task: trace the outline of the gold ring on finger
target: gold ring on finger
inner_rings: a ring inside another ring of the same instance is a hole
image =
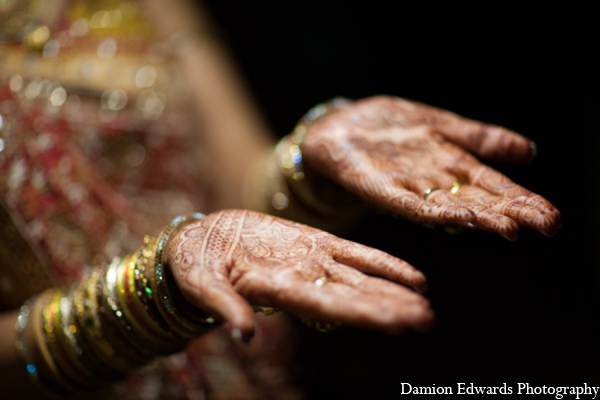
[[[422,196],[425,201],[432,193],[436,191],[441,190],[441,188],[439,187],[434,187],[430,188],[427,188],[429,189],[425,190]]]
[[[465,183],[462,183],[454,182],[452,188],[450,189],[450,193],[454,195],[458,194],[457,193],[464,184]]]
[[[315,284],[319,287],[321,287],[325,285],[328,281],[327,277],[319,277],[315,282]]]

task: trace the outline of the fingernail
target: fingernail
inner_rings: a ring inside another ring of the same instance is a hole
[[[231,330],[231,336],[234,341],[241,342],[242,340],[242,333],[240,329],[236,328],[235,328]]]
[[[550,231],[537,230],[540,232],[540,233],[547,237],[551,237],[555,236],[556,232],[556,230],[554,229]]]
[[[240,343],[249,344],[254,334],[253,332],[249,332],[245,336],[240,329],[236,328],[235,328],[231,330],[231,336],[233,340]]]
[[[429,312],[422,316],[420,321],[418,321],[416,326],[415,327],[416,330],[424,333],[429,332],[434,329],[435,323],[435,315],[433,311],[429,311]]]
[[[500,235],[506,239],[511,242],[515,242],[518,238],[518,235],[511,236],[505,235]]]
[[[533,160],[537,155],[537,146],[535,142],[531,141],[530,144],[530,159]]]

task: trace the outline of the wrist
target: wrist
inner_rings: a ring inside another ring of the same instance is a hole
[[[169,355],[182,350],[189,340],[217,326],[215,321],[185,300],[175,285],[172,275],[163,261],[164,251],[170,235],[181,223],[198,219],[200,215],[188,217],[178,217],[163,231],[157,240],[147,237],[139,250],[122,258],[116,258],[107,266],[93,270],[88,276],[68,290],[53,288],[45,291],[35,299],[30,300],[23,306],[15,328],[17,332],[15,346],[24,362],[27,373],[37,386],[50,396],[80,395],[106,387],[108,382],[122,379],[129,373],[149,363],[157,356]]]
[[[151,245],[153,256],[153,261],[150,268],[150,282],[160,313],[174,331],[183,337],[190,339],[194,338],[211,329],[217,325],[215,319],[190,303],[183,295],[176,283],[171,269],[168,262],[167,251],[170,239],[175,236],[176,231],[189,223],[197,221],[204,216],[199,213],[176,217],[160,234],[157,240]]]
[[[335,112],[349,103],[346,99],[336,98],[327,103],[319,104],[308,112],[296,126],[292,133],[283,138],[276,146],[274,150],[265,155],[255,166],[246,179],[244,191],[244,203],[247,208],[257,211],[296,221],[331,232],[339,233],[347,230],[365,214],[366,208],[360,199],[318,172],[303,158],[302,145],[305,135],[313,122],[325,115]]]

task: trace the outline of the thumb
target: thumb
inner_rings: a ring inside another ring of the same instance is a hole
[[[253,337],[255,330],[254,314],[248,302],[239,294],[235,290],[227,278],[205,270],[201,271],[193,271],[187,276],[185,288],[181,288],[184,295],[192,304],[229,324],[233,338],[247,342]]]

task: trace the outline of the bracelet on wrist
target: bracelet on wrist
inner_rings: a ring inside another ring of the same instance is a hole
[[[313,169],[305,162],[302,150],[302,144],[310,125],[320,118],[334,112],[350,103],[348,99],[338,97],[314,107],[305,114],[291,133],[282,139],[276,146],[274,151],[265,157],[249,176],[246,185],[244,202],[248,208],[304,223],[327,231],[338,232],[346,230],[359,218],[363,215],[365,208],[361,200]]]
[[[218,322],[183,298],[165,261],[165,251],[171,234],[184,222],[193,222],[203,217],[200,213],[175,219],[161,234],[157,241],[150,237],[144,238],[144,245],[138,251],[122,258],[116,258],[107,266],[93,270],[82,280],[67,290],[52,288],[26,302],[21,308],[15,328],[17,333],[15,346],[31,379],[48,397],[63,398],[72,395],[83,395],[103,387],[109,382],[123,379],[126,374],[147,364],[157,356],[169,355],[182,350],[189,340],[218,326]]]

